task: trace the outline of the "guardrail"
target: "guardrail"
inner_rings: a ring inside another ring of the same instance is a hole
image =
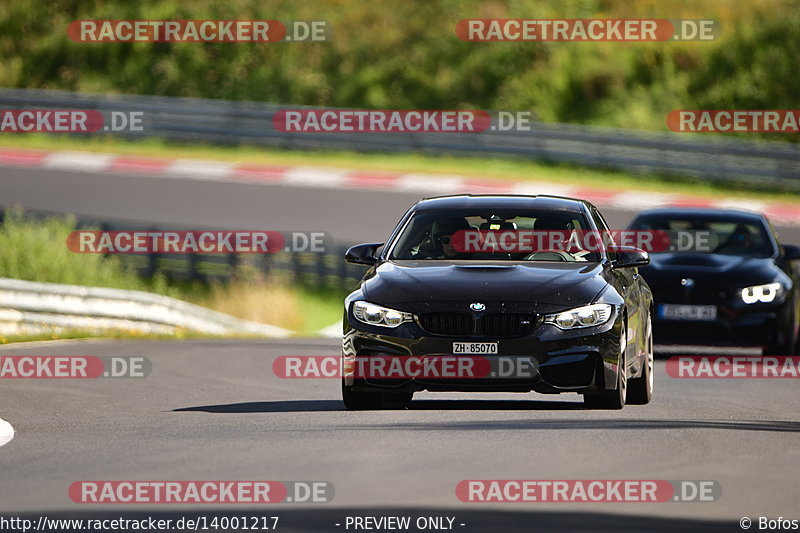
[[[237,276],[242,277],[252,276],[277,280],[296,282],[313,287],[322,287],[339,290],[352,290],[366,271],[367,267],[344,262],[344,254],[351,243],[336,242],[326,235],[323,252],[280,252],[263,254],[208,253],[184,254],[150,253],[116,255],[125,266],[147,278],[159,274],[178,281],[225,282]],[[159,232],[166,229],[143,223],[85,217],[76,217],[76,229],[96,229],[104,231],[142,231]],[[40,219],[64,215],[38,210],[25,211],[25,216]],[[172,231],[191,231],[196,230],[213,231],[220,228],[176,226],[168,228]],[[5,210],[0,209],[0,225],[5,217]]]
[[[135,332],[173,334],[181,330],[189,330],[215,335],[234,335],[239,334],[275,338],[287,337],[291,332],[279,327],[247,321],[168,297],[137,291],[33,282],[0,277],[0,332],[5,334],[36,333],[63,329],[97,331],[122,329]]]
[[[224,144],[248,144],[289,149],[344,149],[358,151],[418,151],[435,154],[518,156],[549,162],[628,170],[633,172],[689,176],[724,182],[740,181],[762,185],[800,190],[800,147],[793,144],[725,138],[716,138],[559,124],[536,123],[529,132],[493,131],[464,134],[438,133],[384,133],[367,135],[355,133],[285,133],[273,128],[272,118],[278,111],[303,107],[250,102],[126,95],[100,95],[27,89],[0,89],[0,109],[91,109],[106,113],[143,111],[143,131],[121,131],[113,134],[133,139],[150,137]]]

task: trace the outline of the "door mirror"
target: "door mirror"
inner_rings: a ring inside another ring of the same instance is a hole
[[[800,260],[800,247],[793,245],[783,245],[784,253],[784,259],[789,260]]]
[[[348,249],[345,255],[345,260],[350,263],[366,265],[375,265],[378,260],[375,254],[376,250],[385,243],[369,243],[367,244],[359,244]]]
[[[645,266],[650,263],[650,258],[648,252],[632,247],[616,247],[617,259],[613,261],[612,266],[616,268],[624,268]]]

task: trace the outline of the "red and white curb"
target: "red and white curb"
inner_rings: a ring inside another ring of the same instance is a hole
[[[9,423],[2,419],[0,419],[0,446],[6,444],[12,440],[15,433],[13,427]]]
[[[775,224],[800,226],[800,203],[774,202],[736,198],[716,198],[642,191],[618,191],[568,184],[541,182],[521,182],[474,178],[457,175],[388,172],[310,166],[260,165],[203,160],[169,159],[82,152],[8,149],[0,148],[0,166],[24,167],[99,173],[113,173],[207,181],[221,181],[332,189],[348,189],[414,193],[437,195],[469,193],[545,194],[582,198],[601,206],[631,211],[667,206],[691,206],[713,208],[733,208],[765,213]]]

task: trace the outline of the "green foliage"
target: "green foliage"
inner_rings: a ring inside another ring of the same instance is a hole
[[[67,245],[67,238],[75,228],[75,218],[70,216],[51,217],[43,220],[35,220],[26,216],[20,209],[7,210],[0,228],[0,277],[14,278],[22,280],[151,291],[172,296],[177,294],[160,275],[146,282],[132,272],[125,269],[117,256],[106,257],[100,254],[80,254],[70,251]]]
[[[52,3],[6,0],[0,18],[0,85],[8,86],[265,101],[287,104],[379,108],[429,108],[533,110],[540,119],[664,131],[666,114],[673,109],[748,108],[795,109],[800,78],[796,63],[800,46],[800,10],[791,0],[766,0],[748,3],[723,0],[674,1],[546,0],[534,2],[518,0],[434,0],[423,2],[370,2],[363,0],[300,2],[289,0],[148,0],[143,2],[63,0],[55,10]],[[525,42],[471,43],[458,40],[453,29],[462,18],[590,18],[712,18],[719,21],[723,32],[716,42],[657,43]],[[331,41],[323,43],[75,43],[68,39],[66,29],[71,21],[81,19],[234,19],[326,20]]]
[[[114,288],[153,292],[203,305],[247,319],[253,319],[249,315],[258,310],[260,303],[242,302],[241,294],[257,290],[270,297],[269,304],[273,307],[270,311],[279,317],[291,314],[296,315],[295,329],[313,335],[319,330],[341,320],[345,291],[296,285],[281,286],[242,281],[212,286],[196,283],[170,281],[163,276],[157,275],[150,279],[144,279],[126,268],[118,256],[105,256],[101,254],[81,254],[70,251],[67,245],[67,237],[76,228],[74,216],[64,216],[36,219],[28,216],[20,209],[7,210],[0,228],[0,276],[30,281]],[[55,336],[48,334],[44,338],[64,338],[88,336],[86,332],[73,331]],[[116,335],[131,336],[131,332],[119,331]],[[0,336],[0,344],[10,341]],[[35,335],[24,339],[39,338]]]

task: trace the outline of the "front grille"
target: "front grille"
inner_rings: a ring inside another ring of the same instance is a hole
[[[418,316],[419,325],[427,332],[434,335],[449,336],[471,336],[478,335],[489,338],[498,338],[523,336],[531,333],[538,324],[538,315],[518,313],[503,313],[489,314],[482,317],[475,318],[471,315],[466,313],[425,313]]]
[[[523,336],[531,333],[537,324],[537,319],[536,315],[517,313],[503,313],[485,315],[481,320],[481,331],[484,336],[491,337],[506,337]]]
[[[427,332],[435,335],[452,336],[465,336],[473,334],[473,319],[469,314],[463,313],[425,313],[419,315],[418,319],[421,327]]]
[[[685,304],[700,304],[705,305],[726,303],[731,295],[730,290],[723,287],[715,287],[697,286],[688,290],[678,285],[674,286],[656,286],[650,285],[655,301],[662,303]]]

